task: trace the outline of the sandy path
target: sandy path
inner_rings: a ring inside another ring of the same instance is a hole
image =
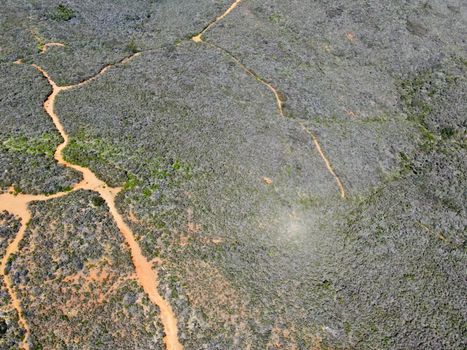
[[[15,194],[11,191],[0,195],[0,210],[5,210],[18,216],[21,220],[21,227],[14,239],[9,245],[1,261],[0,272],[4,277],[13,305],[17,311],[20,321],[26,332],[25,339],[22,345],[25,349],[29,350],[30,328],[25,318],[21,303],[14,290],[13,283],[9,274],[5,273],[5,268],[11,256],[19,251],[19,244],[23,238],[27,225],[31,218],[31,213],[28,208],[28,204],[34,201],[42,201],[65,196],[70,193],[82,189],[97,192],[105,201],[113,218],[129,247],[136,272],[137,280],[152,302],[159,307],[161,318],[165,333],[164,341],[168,350],[179,350],[183,349],[178,339],[177,320],[169,303],[161,297],[158,291],[158,282],[157,273],[152,269],[152,265],[143,254],[132,232],[117,209],[115,203],[116,196],[123,189],[109,187],[106,183],[98,178],[90,169],[67,162],[63,157],[62,152],[69,142],[69,137],[55,111],[55,103],[57,95],[63,91],[78,88],[89,83],[98,78],[114,65],[108,65],[103,68],[94,76],[76,85],[58,86],[44,69],[34,64],[32,65],[47,79],[52,88],[52,93],[48,96],[43,105],[45,110],[50,117],[64,141],[57,147],[54,157],[59,164],[74,169],[82,174],[83,180],[74,186],[71,191],[58,193],[50,196],[42,195],[35,195]],[[138,53],[117,62],[123,64],[140,54]]]

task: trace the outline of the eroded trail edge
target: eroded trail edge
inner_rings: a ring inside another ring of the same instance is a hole
[[[47,80],[52,88],[52,92],[44,102],[43,107],[64,140],[56,149],[54,157],[59,164],[74,169],[82,174],[83,180],[76,184],[71,191],[57,193],[49,196],[43,195],[37,195],[15,194],[11,191],[0,195],[0,210],[5,210],[21,218],[21,227],[14,239],[8,246],[6,252],[1,261],[0,269],[14,306],[19,316],[19,320],[26,333],[22,346],[26,349],[30,350],[30,328],[25,318],[21,303],[15,292],[11,278],[5,269],[11,257],[18,252],[20,243],[24,236],[31,214],[27,205],[34,201],[44,201],[65,196],[70,193],[79,190],[88,190],[96,192],[104,199],[118,228],[129,246],[138,282],[153,303],[159,307],[161,320],[165,333],[164,342],[168,350],[179,350],[183,348],[178,339],[177,319],[169,303],[159,294],[157,273],[153,270],[152,265],[143,255],[132,231],[116,208],[115,200],[117,195],[122,189],[121,187],[110,188],[105,182],[101,180],[88,168],[70,163],[64,159],[62,152],[69,142],[69,137],[55,111],[55,99],[60,92],[80,87],[96,79],[116,64],[106,65],[95,75],[84,81],[74,85],[58,86],[46,71],[37,65],[31,65],[38,70]],[[123,59],[116,63],[125,63],[140,54],[138,53]]]
[[[276,101],[277,110],[281,117],[285,117],[284,110],[284,101],[283,94],[269,82],[244,64],[233,54],[224,48],[214,43],[210,42],[204,40],[203,35],[210,29],[229,14],[240,4],[242,0],[236,0],[225,12],[208,25],[199,33],[191,38],[194,42],[205,44],[220,51],[231,59],[236,64],[249,75],[269,89],[273,94]],[[331,162],[323,150],[318,138],[312,130],[306,126],[305,122],[301,120],[296,121],[310,137],[319,155],[322,159],[327,170],[334,178],[338,188],[341,199],[346,199],[347,195],[345,188],[340,178],[336,173]]]

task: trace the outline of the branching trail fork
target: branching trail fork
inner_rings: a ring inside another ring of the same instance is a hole
[[[58,164],[71,168],[82,174],[83,180],[76,184],[70,191],[57,193],[49,196],[43,195],[14,194],[12,190],[8,193],[0,194],[0,210],[5,210],[21,218],[21,227],[13,241],[8,246],[6,252],[1,261],[0,273],[4,278],[13,305],[18,313],[20,322],[26,332],[24,341],[22,345],[26,350],[30,349],[30,339],[31,335],[30,328],[24,315],[24,311],[14,289],[13,283],[10,276],[5,269],[12,256],[18,252],[20,243],[24,236],[28,224],[31,218],[31,213],[28,207],[29,203],[36,201],[46,201],[51,199],[63,197],[78,190],[88,190],[96,192],[105,200],[111,215],[129,247],[138,282],[153,303],[159,307],[161,320],[166,335],[164,341],[168,350],[179,350],[183,348],[178,339],[177,320],[169,303],[159,294],[157,273],[153,270],[152,265],[143,254],[135,236],[118,211],[115,202],[116,197],[122,188],[118,187],[114,188],[110,187],[96,176],[90,169],[69,162],[64,159],[62,152],[69,142],[69,137],[64,128],[59,117],[55,111],[55,103],[57,95],[61,92],[81,87],[97,79],[116,64],[125,64],[140,54],[136,53],[123,59],[116,63],[105,66],[95,75],[75,85],[63,86],[58,86],[44,69],[34,64],[33,65],[47,80],[52,88],[52,92],[44,102],[43,107],[64,140],[56,149],[54,156]]]

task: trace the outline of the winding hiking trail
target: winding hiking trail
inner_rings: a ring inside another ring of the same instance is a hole
[[[235,1],[224,13],[219,16],[213,21],[208,24],[200,33],[192,37],[192,40],[196,42],[203,42],[202,35],[206,32],[212,27],[216,25],[217,23],[223,19],[229,14],[240,4],[242,0],[235,0]]]
[[[52,88],[52,92],[43,103],[44,108],[62,137],[64,141],[57,146],[54,157],[58,164],[71,168],[82,174],[83,180],[73,186],[72,190],[51,195],[39,195],[17,194],[11,189],[6,193],[0,194],[0,211],[6,211],[20,218],[20,228],[13,240],[9,244],[0,263],[0,274],[4,279],[13,306],[16,310],[21,324],[25,331],[24,341],[21,345],[25,350],[30,350],[30,344],[31,332],[20,301],[13,287],[14,283],[6,269],[10,260],[19,250],[19,245],[24,237],[28,224],[32,216],[28,206],[30,202],[45,201],[62,197],[79,190],[88,190],[96,192],[104,199],[113,218],[118,228],[129,246],[138,282],[153,303],[159,307],[161,320],[165,333],[164,342],[168,350],[183,350],[182,346],[178,339],[177,319],[169,303],[159,294],[157,273],[152,269],[152,263],[145,258],[132,232],[117,209],[115,203],[116,196],[121,192],[121,187],[110,188],[105,182],[101,180],[88,168],[67,162],[63,157],[62,152],[69,142],[69,137],[55,111],[55,102],[57,95],[61,92],[81,87],[97,79],[112,67],[118,64],[125,64],[142,53],[138,52],[119,61],[105,66],[93,76],[77,84],[64,86],[58,86],[44,69],[35,64],[31,65],[44,76]],[[220,51],[227,56],[246,73],[266,87],[273,93],[280,116],[285,118],[284,109],[284,99],[278,89],[251,69],[246,66],[233,54],[219,45],[204,40],[203,35],[233,11],[243,0],[235,0],[226,11],[211,22],[198,34],[190,38],[197,43],[202,43]],[[325,154],[316,136],[306,125],[304,121],[296,121],[311,138],[328,171],[334,178],[339,189],[340,196],[345,199],[347,195],[341,180],[334,170],[330,161]],[[45,53],[50,47],[55,46],[63,47],[64,43],[45,43],[40,53]],[[14,63],[22,64],[21,59]]]
[[[268,88],[273,94],[275,98],[278,111],[281,117],[285,118],[284,109],[284,103],[282,95],[274,86],[251,69],[246,66],[233,54],[224,48],[216,44],[204,40],[203,35],[229,14],[240,4],[242,0],[236,0],[225,12],[210,23],[199,33],[191,37],[191,40],[197,43],[203,43],[222,52],[222,53],[226,55],[236,64],[249,75]],[[345,188],[340,178],[336,173],[330,161],[324,152],[319,142],[317,137],[306,125],[304,121],[298,120],[296,121],[310,137],[325,165],[329,173],[333,176],[338,187],[341,198],[346,200],[347,194]]]
[[[52,42],[44,44],[40,52],[42,54],[44,54],[49,48],[54,46],[58,47],[62,47],[66,46],[62,43],[58,42]]]
[[[65,196],[72,192],[79,190],[88,190],[96,192],[104,199],[117,226],[129,246],[138,282],[153,303],[159,307],[161,320],[165,333],[164,342],[168,350],[182,350],[183,348],[178,339],[177,319],[169,303],[161,297],[158,291],[158,281],[157,274],[152,268],[152,263],[145,258],[132,232],[117,209],[115,203],[116,196],[122,189],[121,187],[111,188],[94,174],[90,169],[67,162],[63,157],[62,152],[69,142],[69,137],[55,111],[55,99],[60,92],[78,88],[89,83],[98,78],[109,69],[117,64],[124,64],[140,54],[136,53],[117,62],[104,67],[95,75],[75,85],[58,86],[44,69],[34,64],[32,66],[40,72],[47,80],[52,88],[52,92],[43,103],[44,108],[62,137],[63,141],[56,149],[54,157],[58,164],[74,169],[82,174],[83,180],[76,184],[70,191],[57,193],[52,195],[38,195],[16,194],[11,190],[7,193],[0,194],[0,211],[5,210],[21,218],[21,226],[13,241],[8,246],[6,252],[1,261],[0,273],[3,277],[13,304],[19,316],[19,320],[26,333],[22,346],[27,350],[30,349],[29,341],[31,335],[29,326],[25,318],[21,303],[14,290],[13,283],[10,276],[5,270],[11,257],[18,252],[20,243],[24,236],[28,224],[31,218],[31,213],[27,205],[34,201],[44,201]]]

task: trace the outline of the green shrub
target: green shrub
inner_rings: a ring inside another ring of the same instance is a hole
[[[70,8],[64,5],[61,4],[56,7],[54,12],[52,15],[52,19],[58,21],[67,21],[75,17],[76,16],[73,10],[73,9]]]
[[[93,196],[91,200],[93,205],[96,207],[97,207],[101,206],[105,204],[105,200],[101,197],[96,195],[97,196]]]
[[[126,190],[130,190],[135,188],[138,184],[138,179],[134,175],[130,173],[127,180],[123,186],[124,189]]]
[[[451,127],[447,127],[442,129],[441,130],[441,135],[443,139],[447,139],[450,138],[455,135],[455,129]]]
[[[4,141],[0,147],[12,151],[19,152],[28,154],[33,155],[45,155],[52,158],[55,151],[56,146],[60,141],[60,137],[55,133],[45,133],[38,136],[33,137],[29,137],[24,135],[13,136]]]
[[[135,41],[132,39],[127,45],[126,50],[132,53],[136,53],[140,51],[139,50]]]

